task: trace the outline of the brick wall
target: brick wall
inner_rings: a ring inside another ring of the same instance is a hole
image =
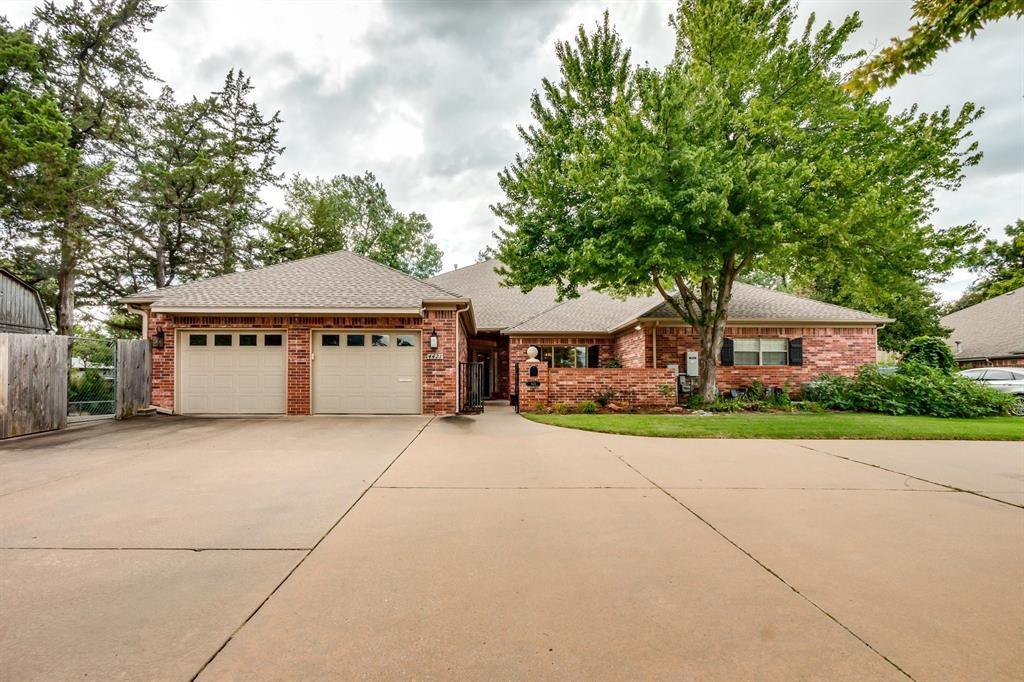
[[[861,365],[875,362],[877,348],[876,329],[872,327],[732,327],[726,329],[726,338],[765,337],[803,338],[803,366],[719,366],[717,370],[718,388],[723,391],[750,385],[755,380],[770,386],[782,386],[787,382],[794,389],[823,374],[853,375]],[[680,367],[685,367],[685,351],[699,350],[699,339],[690,327],[657,327],[657,346],[658,366],[663,367],[670,363],[679,363]]]
[[[529,359],[527,351],[530,346],[599,346],[599,361],[602,365],[616,357],[615,340],[609,337],[577,336],[549,337],[521,337],[511,336],[509,340],[507,373],[509,386],[514,384],[515,363],[524,363]]]
[[[651,356],[649,338],[650,334],[648,330],[633,328],[615,337],[614,346],[615,355],[623,367],[651,367]]]
[[[614,392],[613,402],[624,407],[667,407],[675,404],[674,373],[667,369],[637,368],[548,368],[545,363],[534,363],[526,362],[520,365],[520,410],[533,411],[540,405],[548,406],[560,402],[575,408],[581,402],[595,399],[597,394],[609,390]],[[530,376],[530,366],[537,366],[537,377]],[[662,392],[661,386],[667,386],[672,389],[667,395]],[[529,386],[536,381],[539,386]]]
[[[457,362],[460,355],[465,353],[465,332],[463,328],[461,349],[455,348],[455,314],[453,310],[426,310],[426,317],[348,317],[326,316],[190,316],[150,313],[149,334],[152,340],[160,330],[164,331],[164,348],[152,348],[152,405],[170,410],[174,410],[174,384],[175,330],[203,328],[259,329],[280,330],[287,336],[287,381],[288,389],[287,406],[288,414],[295,415],[309,414],[311,409],[310,380],[310,345],[313,330],[330,329],[408,329],[422,331],[422,372],[423,380],[422,409],[425,414],[452,414],[456,409],[455,387]],[[430,333],[436,328],[439,341],[437,350],[429,349]],[[442,360],[426,359],[430,353],[442,353]]]

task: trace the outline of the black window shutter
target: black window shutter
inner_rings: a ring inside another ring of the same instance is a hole
[[[599,357],[599,345],[590,345],[587,350],[587,367],[594,368],[600,366]]]
[[[730,338],[723,339],[721,354],[721,366],[734,366],[734,347],[733,340]]]
[[[794,338],[789,340],[789,364],[798,366],[803,365],[803,349],[802,338]]]

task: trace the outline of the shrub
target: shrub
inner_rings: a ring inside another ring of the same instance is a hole
[[[598,407],[596,403],[592,401],[586,400],[588,401],[582,401],[578,406],[578,411],[583,414],[592,414],[596,413]]]
[[[613,357],[600,363],[600,367],[605,368],[620,368],[622,367],[621,363],[618,358]]]
[[[707,404],[705,400],[701,395],[695,393],[690,396],[688,404],[691,409],[702,409]]]
[[[549,411],[546,404],[542,402],[539,402],[534,405],[533,412],[542,413]]]
[[[557,414],[564,415],[569,413],[570,409],[568,404],[564,402],[555,402],[552,406],[552,411]]]
[[[607,407],[610,402],[614,399],[615,393],[612,389],[606,388],[595,395],[594,400],[596,403],[602,407]]]
[[[929,336],[919,336],[908,341],[905,347],[901,364],[915,363],[938,369],[950,373],[957,368],[957,363],[952,352],[947,344],[940,338]]]
[[[664,398],[669,398],[674,392],[674,387],[670,384],[658,384],[657,388],[660,395]]]
[[[976,417],[1006,413],[1011,409],[1013,397],[996,391],[981,384],[943,370],[914,362],[904,362],[895,373],[883,373],[874,365],[863,366],[854,379],[842,377],[821,377],[803,388],[803,400],[820,403],[826,409],[876,412],[897,415],[928,415],[942,417]]]

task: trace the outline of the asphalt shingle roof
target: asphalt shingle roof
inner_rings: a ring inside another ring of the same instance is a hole
[[[941,319],[942,326],[953,329],[948,341],[955,351],[956,341],[960,341],[960,350],[955,356],[959,359],[998,358],[1019,356],[1024,360],[1024,287],[1023,287],[950,314]]]
[[[540,287],[524,295],[518,288],[506,288],[499,285],[500,277],[493,271],[498,261],[491,260],[442,274],[428,280],[472,299],[479,329],[501,329],[513,334],[536,333],[610,333],[640,317],[676,318],[677,314],[658,294],[620,299],[592,289],[581,289],[580,297],[557,303],[555,287]],[[880,324],[889,320],[868,313],[738,282],[734,287],[730,321],[802,321]]]
[[[190,308],[289,309],[418,309],[425,300],[457,300],[458,296],[436,285],[415,278],[348,251],[339,251],[248,271],[228,274],[201,281],[142,292],[126,297],[123,301],[153,301],[156,306],[186,310]]]
[[[849,322],[882,324],[891,320],[873,314],[774,290],[737,282],[734,286],[729,309],[729,321],[780,321]],[[667,303],[662,302],[657,308],[648,313],[645,317],[677,317],[677,313]]]
[[[513,326],[550,308],[556,304],[556,291],[554,287],[538,287],[524,294],[518,287],[500,287],[500,276],[493,270],[499,263],[495,260],[489,260],[437,275],[426,280],[445,289],[472,299],[475,320],[479,330],[489,331],[500,330]]]

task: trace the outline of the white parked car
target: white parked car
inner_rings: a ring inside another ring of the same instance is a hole
[[[986,385],[998,391],[1018,396],[1015,413],[1024,415],[1024,367],[980,367],[960,371],[959,374],[970,379],[982,382]]]

